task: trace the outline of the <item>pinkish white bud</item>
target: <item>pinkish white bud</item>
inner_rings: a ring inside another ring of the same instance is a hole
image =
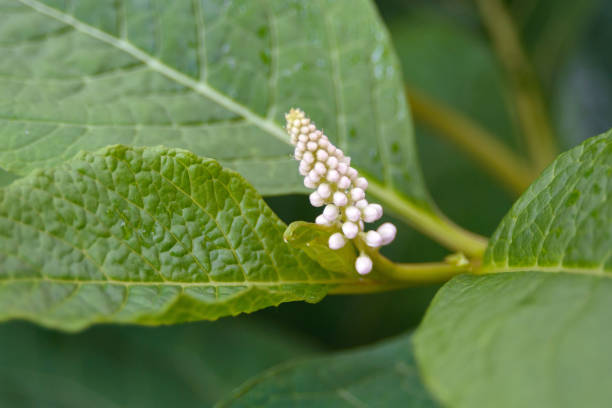
[[[329,168],[331,169],[335,169],[338,165],[338,159],[334,156],[329,156],[326,163]]]
[[[346,174],[347,170],[348,170],[348,166],[343,162],[339,162],[337,168],[340,174]]]
[[[326,177],[329,182],[332,183],[336,183],[340,178],[340,177],[339,173],[335,170],[331,169],[333,170],[329,170]]]
[[[321,178],[321,176],[313,169],[308,173],[307,177],[311,179],[313,183],[317,183],[318,184]]]
[[[366,233],[366,243],[368,246],[376,248],[381,246],[383,241],[381,236],[378,232],[371,230]]]
[[[359,230],[358,226],[354,223],[349,221],[350,222],[345,222],[342,226],[342,230],[344,234],[345,238],[352,239],[356,237],[359,231]]]
[[[368,186],[368,182],[366,178],[362,177],[358,177],[355,181],[354,184],[358,187],[364,190],[364,191],[366,190]]]
[[[382,239],[382,245],[386,245],[393,241],[396,235],[397,231],[397,230],[394,224],[390,223],[386,223],[382,224],[377,230],[380,235]]]
[[[344,211],[345,217],[350,221],[354,222],[358,222],[360,219],[361,215],[361,211],[357,208],[354,206],[348,206]]]
[[[372,204],[372,206],[376,209],[379,218],[382,217],[383,213],[383,209],[381,205],[376,203]]]
[[[317,216],[315,220],[315,223],[321,225],[330,225],[330,223],[322,214],[318,216]]]
[[[362,200],[357,201],[355,205],[358,209],[362,210],[367,207],[368,203],[368,201],[364,199],[360,199]]]
[[[304,179],[304,187],[312,189],[317,187],[316,183],[308,176],[307,175]]]
[[[318,194],[322,197],[320,198],[326,199],[330,197],[331,195],[331,190],[329,185],[325,183],[321,183],[318,187],[317,190]]]
[[[345,176],[342,176],[338,182],[337,184],[339,188],[343,190],[349,188],[351,184],[351,182],[349,178]]]
[[[323,164],[320,162],[316,162],[314,166],[314,170],[318,175],[322,176],[326,174],[327,173],[327,169],[324,164]]]
[[[317,160],[321,162],[325,162],[326,161],[328,157],[328,153],[324,150],[321,149],[317,150],[316,155]]]
[[[358,187],[354,188],[350,191],[351,197],[353,201],[359,201],[365,198],[365,194],[364,190]]]
[[[313,152],[317,150],[318,146],[316,142],[312,141],[309,141],[306,145],[306,147],[308,150]]]
[[[349,167],[349,169],[347,171],[347,176],[352,179],[355,179],[358,175],[358,174],[357,170],[351,167]]]
[[[335,192],[333,196],[333,201],[335,205],[339,207],[343,207],[347,205],[348,200],[347,196],[344,193],[340,192]]]
[[[330,249],[335,250],[342,248],[345,244],[346,242],[344,236],[340,233],[333,233],[329,238],[328,244]]]
[[[319,193],[315,191],[316,192],[311,193],[309,197],[310,203],[315,207],[320,207],[324,204],[324,200],[323,199],[319,194]]]
[[[315,160],[314,156],[313,156],[312,152],[308,151],[304,153],[303,159],[306,163],[310,164],[314,162]]]
[[[364,254],[356,258],[355,264],[355,268],[360,275],[365,275],[371,272],[373,264],[372,261],[367,255]]]
[[[336,148],[333,144],[330,143],[327,147],[327,150],[330,155],[335,153],[337,149]]]
[[[380,217],[379,213],[375,206],[372,204],[367,205],[363,210],[363,218],[365,222],[373,222],[379,219]]]
[[[329,221],[335,221],[337,218],[339,214],[339,210],[336,206],[332,204],[328,204],[325,208],[322,215]]]
[[[327,149],[330,144],[329,140],[327,138],[323,137],[318,140],[318,143],[321,149]]]

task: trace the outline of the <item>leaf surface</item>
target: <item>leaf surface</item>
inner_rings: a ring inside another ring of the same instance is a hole
[[[134,408],[209,407],[253,375],[289,359],[317,353],[317,349],[310,343],[272,325],[254,321],[249,317],[245,319],[222,319],[216,322],[203,322],[159,328],[98,326],[79,334],[68,334],[44,329],[20,322],[0,325],[0,405],[13,408],[48,407],[77,408],[81,407],[100,408],[130,407]]]
[[[612,282],[610,278],[612,247],[612,203],[609,198],[612,188],[612,132],[588,139],[581,145],[561,155],[520,198],[502,222],[491,240],[485,257],[483,271],[490,273],[482,276],[460,276],[447,283],[436,296],[415,337],[415,351],[426,383],[435,395],[450,407],[573,407],[577,406],[606,407],[612,397],[608,373],[611,364],[609,344],[612,339],[612,327],[609,323],[609,312],[612,307]]]
[[[33,168],[51,166],[84,150],[90,151],[112,143],[180,147],[215,159],[246,176],[263,195],[304,191],[288,139],[282,127],[284,112],[294,105],[303,108],[353,160],[354,164],[383,190],[399,191],[413,204],[429,209],[414,149],[411,122],[404,98],[400,69],[385,30],[371,1],[239,1],[229,2],[189,1],[144,3],[131,1],[117,3],[94,0],[66,3],[49,0],[0,0],[0,33],[4,57],[0,67],[0,97],[7,102],[0,106],[0,165],[23,175]]]
[[[146,324],[165,324],[239,314],[293,300],[318,301],[330,286],[356,279],[325,271],[301,252],[290,248],[283,240],[284,225],[265,204],[258,194],[237,173],[224,169],[214,160],[200,158],[186,151],[163,148],[133,148],[114,146],[95,153],[83,153],[69,163],[54,169],[35,172],[0,190],[0,319],[25,318],[45,325],[67,329],[78,329],[95,322],[126,322]]]
[[[298,221],[290,224],[284,234],[284,238],[291,246],[304,251],[309,257],[317,262],[326,270],[348,274],[354,273],[355,268],[356,251],[350,240],[343,248],[336,250],[330,249],[328,244],[330,235],[336,231],[332,228],[310,223]]]
[[[310,406],[325,407],[438,407],[421,384],[412,353],[411,336],[406,335],[396,339],[362,349],[301,361],[292,362],[275,367],[248,381],[234,392],[234,395],[217,405],[220,407],[306,407]]]

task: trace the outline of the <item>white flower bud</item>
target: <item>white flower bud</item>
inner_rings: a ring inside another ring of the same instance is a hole
[[[304,153],[303,159],[306,163],[310,164],[314,162],[315,160],[314,156],[313,155],[310,151],[308,151]]]
[[[366,199],[362,199],[358,201],[357,201],[355,205],[358,209],[363,210],[368,205],[368,201]]]
[[[316,192],[311,193],[309,197],[310,203],[315,207],[319,207],[323,205],[324,203],[324,201],[319,194],[315,191]]]
[[[305,135],[299,135],[298,139],[299,141],[302,145],[301,149],[304,150],[306,149],[306,144],[308,141],[308,137]]]
[[[342,226],[342,230],[344,234],[345,238],[352,239],[356,237],[359,231],[359,230],[358,226],[354,223],[349,221],[350,222],[345,222]]]
[[[311,179],[313,183],[317,183],[318,184],[321,178],[321,176],[313,169],[308,173],[307,177]]]
[[[308,150],[313,152],[317,150],[318,148],[318,146],[316,142],[310,141],[306,144],[306,146]]]
[[[327,138],[323,136],[318,141],[318,143],[321,149],[327,149],[330,145],[330,143],[328,139]]]
[[[368,186],[368,182],[366,178],[362,177],[358,177],[355,181],[354,184],[358,187],[364,190],[364,191],[366,190]]]
[[[318,216],[317,216],[315,220],[315,223],[321,225],[326,225],[326,226],[330,225],[330,223],[322,214]]]
[[[393,241],[396,235],[397,231],[397,230],[394,224],[388,222],[383,224],[377,229],[377,230],[380,235],[382,239],[382,245],[386,245]]]
[[[298,151],[298,150],[303,152],[304,151],[306,150],[306,144],[304,142],[300,141],[296,143],[296,149],[294,150]]]
[[[310,188],[312,189],[317,187],[316,183],[312,181],[312,179],[308,176],[307,175],[304,179],[304,185],[306,188]]]
[[[346,218],[350,221],[354,222],[358,222],[361,216],[361,211],[357,208],[353,206],[348,206],[344,211]]]
[[[379,218],[382,217],[383,213],[383,209],[381,205],[376,203],[372,204],[372,206],[376,209]]]
[[[333,144],[329,143],[328,147],[327,145],[327,150],[330,155],[335,153],[336,152],[336,148]]]
[[[329,170],[326,177],[329,182],[332,183],[336,183],[340,178],[340,177],[339,173],[335,170],[331,169],[333,170]]]
[[[322,215],[329,221],[335,221],[339,214],[339,210],[336,206],[332,204],[328,204],[325,208]]]
[[[354,188],[350,191],[351,197],[353,201],[359,201],[365,198],[365,194],[364,190],[358,187]]]
[[[347,171],[347,176],[352,179],[355,179],[358,175],[358,174],[357,170],[351,167],[349,167]]]
[[[334,156],[329,156],[326,163],[329,168],[331,169],[335,169],[338,165],[338,159]]]
[[[316,130],[316,126],[312,123],[311,124],[309,119],[309,121],[310,125],[309,123],[308,127],[310,131],[310,132],[314,132]]]
[[[302,126],[300,129],[300,133],[304,134],[308,134],[309,132],[309,128],[306,126]]]
[[[326,174],[327,173],[327,169],[324,164],[323,164],[320,162],[316,162],[314,166],[314,170],[318,175],[322,176]]]
[[[342,248],[345,244],[346,242],[344,236],[340,233],[333,233],[329,238],[328,244],[330,249],[335,250]]]
[[[366,243],[368,246],[376,248],[381,246],[383,242],[381,235],[377,232],[372,230],[367,232],[366,237]]]
[[[337,184],[339,188],[343,190],[349,188],[351,184],[351,182],[349,178],[345,176],[342,176],[338,182]]]
[[[295,119],[293,122],[293,126],[297,128],[301,127],[301,120],[299,119]]]
[[[321,198],[325,199],[329,198],[331,194],[331,190],[329,185],[325,183],[321,183],[318,187],[317,190],[318,194],[322,197]]]
[[[347,197],[344,193],[340,192],[335,192],[333,196],[333,201],[335,205],[339,207],[345,207],[348,201]]]
[[[326,161],[328,157],[328,153],[324,150],[321,149],[317,150],[316,155],[317,160],[321,162],[325,162]]]
[[[373,222],[379,219],[381,216],[378,211],[374,204],[370,204],[364,208],[363,211],[363,218],[365,222]]]
[[[347,170],[348,170],[348,166],[345,164],[347,163],[339,162],[337,168],[340,174],[346,174]]]
[[[355,262],[355,268],[357,272],[361,275],[365,275],[371,272],[373,264],[371,259],[366,255],[365,254],[358,257],[357,258]]]

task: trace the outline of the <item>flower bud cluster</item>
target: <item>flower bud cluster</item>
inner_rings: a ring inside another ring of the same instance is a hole
[[[390,223],[385,223],[376,230],[364,231],[364,223],[375,222],[381,218],[384,209],[378,204],[370,204],[364,196],[369,184],[364,177],[360,177],[356,169],[351,166],[351,159],[331,143],[327,137],[305,115],[300,109],[293,109],[285,115],[287,123],[286,128],[291,138],[291,143],[295,146],[294,157],[300,161],[299,171],[304,177],[304,186],[315,190],[309,197],[311,204],[316,207],[324,207],[322,214],[317,217],[315,223],[323,225],[336,225],[343,231],[332,234],[329,239],[329,247],[334,250],[342,248],[346,244],[346,240],[351,240],[362,234],[367,245],[373,248],[388,244],[396,237],[396,227]],[[363,252],[355,262],[356,271],[364,276],[372,270],[372,260]]]

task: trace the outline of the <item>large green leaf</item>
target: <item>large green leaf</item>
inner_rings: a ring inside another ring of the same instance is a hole
[[[133,148],[114,146],[94,154],[82,153],[76,159],[58,168],[35,172],[0,190],[0,320],[19,317],[33,320],[42,324],[67,329],[77,329],[95,322],[132,322],[146,324],[161,324],[200,319],[214,319],[220,316],[252,311],[286,301],[299,300],[318,301],[330,285],[356,280],[350,276],[326,272],[301,252],[290,248],[281,238],[285,227],[241,176],[223,168],[214,160],[200,158],[186,151],[163,148]]]
[[[421,384],[412,353],[411,336],[405,335],[391,341],[354,351],[344,352],[329,356],[283,364],[251,379],[235,391],[232,396],[218,405],[236,407],[387,407],[438,407]]]
[[[9,184],[17,178],[18,177],[13,174],[8,172],[0,168],[0,187],[2,187]]]
[[[110,2],[91,0],[68,2],[49,0],[0,0],[0,34],[3,57],[0,66],[0,165],[21,175],[33,168],[49,166],[73,156],[78,150],[90,150],[112,143],[180,147],[213,158],[245,175],[263,195],[304,191],[283,125],[283,115],[292,105],[303,107],[342,149],[352,156],[354,165],[370,176],[371,190],[400,191],[413,204],[429,207],[414,151],[412,129],[402,87],[401,72],[384,28],[370,0],[265,1],[138,1]]]
[[[289,359],[312,354],[317,350],[314,346],[270,324],[255,323],[249,319],[223,319],[219,321],[159,328],[99,326],[82,333],[69,335],[36,327],[23,323],[11,323],[0,326],[0,406],[15,408],[39,407],[83,408],[107,408],[126,407],[135,408],[174,407],[209,407],[253,375]]]
[[[611,259],[612,253],[612,203],[609,199],[612,189],[612,131],[591,139],[560,156],[522,196],[502,222],[492,239],[485,257],[483,271],[491,274],[482,276],[461,276],[448,283],[436,296],[415,338],[415,350],[426,383],[439,398],[451,407],[606,407],[612,398],[608,372],[612,361],[609,350],[612,333],[609,316],[612,303]]]

